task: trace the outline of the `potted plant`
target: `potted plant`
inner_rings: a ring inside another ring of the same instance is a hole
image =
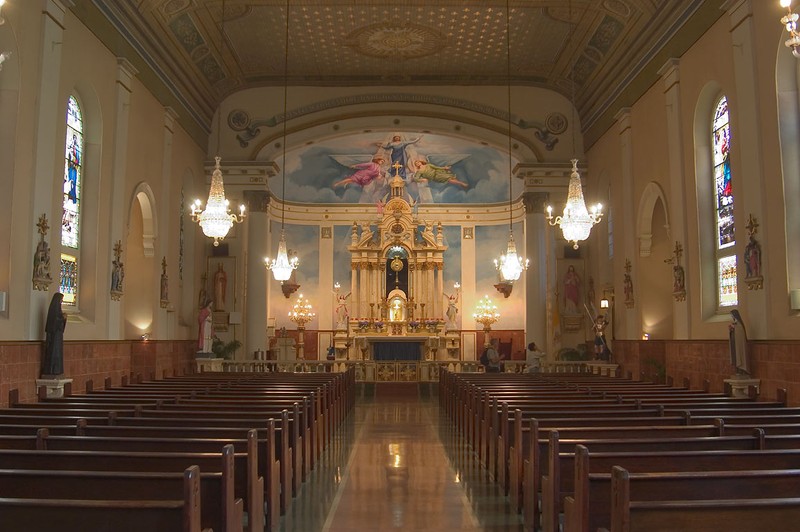
[[[226,360],[231,359],[238,348],[242,346],[241,342],[235,339],[227,343],[215,336],[212,341],[212,352],[215,354],[216,358],[222,358]]]

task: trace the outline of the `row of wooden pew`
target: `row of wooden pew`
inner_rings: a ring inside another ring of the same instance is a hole
[[[0,522],[3,530],[115,531],[136,530],[201,532],[210,530],[228,532],[278,530],[279,520],[355,403],[355,375],[352,370],[344,373],[297,374],[287,373],[210,373],[137,382],[98,390],[89,382],[86,393],[55,399],[40,398],[38,403],[20,404],[16,390],[9,394],[9,408],[0,410]]]
[[[675,530],[752,530],[748,524],[765,523],[760,529],[777,530],[800,529],[800,427],[800,408],[787,408],[785,391],[779,391],[777,401],[758,401],[754,397],[736,398],[701,390],[585,374],[511,375],[440,373],[440,404],[456,426],[456,433],[465,438],[490,475],[506,490],[514,508],[523,513],[526,530],[581,532],[608,530],[612,532]]]

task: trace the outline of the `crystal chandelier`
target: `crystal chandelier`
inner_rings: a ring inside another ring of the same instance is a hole
[[[196,199],[191,208],[191,219],[199,224],[204,234],[208,237],[213,239],[213,246],[219,246],[219,242],[227,235],[233,224],[243,222],[245,218],[245,205],[240,205],[240,215],[230,213],[229,202],[225,196],[222,172],[220,166],[220,156],[215,156],[215,167],[212,173],[210,188],[205,210],[202,210],[202,204],[200,199]],[[220,27],[220,50],[224,47],[225,2],[223,0]],[[221,105],[217,125],[217,150],[219,151],[222,110]]]
[[[589,237],[592,226],[600,222],[602,215],[602,205],[598,203],[591,208],[591,213],[587,208],[583,196],[581,180],[577,167],[578,159],[572,159],[572,169],[569,184],[567,201],[562,215],[553,217],[551,205],[547,207],[547,219],[552,226],[559,225],[566,241],[573,242],[573,249],[579,249],[578,242],[585,240]]]
[[[784,25],[786,30],[789,34],[789,39],[785,40],[785,45],[792,50],[792,54],[797,58],[800,58],[800,34],[798,34],[797,28],[798,14],[793,12],[791,6],[792,0],[780,0],[780,5],[787,9],[787,14],[780,19],[780,23]]]
[[[205,210],[202,210],[200,199],[196,199],[191,208],[192,221],[197,222],[206,236],[213,239],[213,246],[218,246],[220,241],[227,235],[234,223],[241,223],[245,218],[245,206],[240,204],[240,211],[238,215],[230,212],[229,201],[225,198],[223,178],[220,166],[221,157],[215,156],[215,168],[212,175],[210,188]]]
[[[473,314],[475,321],[483,325],[484,332],[491,330],[491,325],[495,323],[499,320],[500,315],[497,311],[497,307],[493,304],[488,295],[485,295],[484,298],[479,301],[477,305],[476,310]]]
[[[315,317],[312,306],[304,297],[303,294],[299,294],[298,298],[292,309],[288,314],[290,320],[297,324],[298,329],[304,329],[306,324]]]
[[[500,283],[505,289],[498,288],[507,298],[511,291],[511,283],[519,279],[522,272],[528,268],[529,261],[519,256],[517,252],[513,236],[513,221],[512,178],[513,174],[512,163],[511,111],[510,46],[510,12],[508,0],[506,4],[506,37],[507,59],[507,100],[508,104],[507,125],[508,151],[509,205],[509,238],[506,252],[493,262],[500,275]]]
[[[598,223],[602,217],[602,205],[598,203],[591,208],[591,214],[587,209],[583,195],[581,180],[577,167],[578,160],[575,156],[571,161],[572,167],[568,189],[567,201],[561,216],[553,217],[551,205],[547,207],[547,219],[551,226],[560,226],[565,240],[572,243],[575,250],[579,248],[578,242],[585,240],[589,237],[592,226]],[[574,71],[571,78],[572,114],[572,146],[574,155],[576,148],[576,134],[577,128]],[[569,6],[569,18],[572,22],[572,5],[570,1]],[[566,47],[569,48],[572,38],[572,33]]]
[[[272,271],[275,280],[283,282],[288,280],[291,276],[292,271],[296,269],[299,264],[299,260],[296,256],[288,257],[284,231],[282,228],[278,249],[278,253],[276,258],[272,260],[265,258],[266,268]]]
[[[288,70],[289,36],[289,0],[286,1],[285,51],[284,72],[284,101],[283,124],[283,139],[282,143],[283,157],[283,161],[281,166],[282,180],[282,190],[281,192],[284,197],[281,203],[281,235],[278,247],[278,253],[276,259],[265,258],[265,265],[267,270],[271,270],[275,279],[283,283],[289,279],[292,273],[299,265],[299,259],[296,257],[289,258],[287,251],[284,226],[285,218],[285,208],[284,204],[285,198],[286,166],[286,143],[288,100]]]

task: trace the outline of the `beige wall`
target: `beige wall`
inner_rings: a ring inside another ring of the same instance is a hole
[[[5,166],[2,179],[8,192],[0,219],[0,250],[0,290],[8,292],[7,312],[0,313],[0,335],[5,339],[37,339],[43,337],[42,322],[51,296],[57,289],[60,232],[59,227],[65,129],[64,118],[68,94],[75,94],[83,105],[86,134],[80,263],[80,312],[72,316],[66,331],[66,340],[108,338],[114,315],[135,316],[145,305],[154,316],[167,311],[158,308],[158,281],[161,255],[147,263],[136,249],[128,249],[128,229],[141,232],[141,222],[128,217],[134,189],[143,181],[152,189],[156,212],[162,209],[167,215],[157,219],[156,235],[170,266],[171,298],[178,306],[183,296],[178,281],[178,225],[180,190],[187,170],[203,184],[203,152],[178,125],[173,126],[171,158],[164,164],[165,109],[136,78],[130,86],[131,94],[128,127],[116,130],[119,119],[117,58],[66,10],[63,15],[63,38],[58,42],[44,42],[42,27],[47,24],[40,2],[19,2],[3,12],[6,22],[0,29],[0,48],[12,51],[12,60],[5,63],[0,74],[0,115],[6,119],[1,133]],[[55,278],[48,293],[31,290],[32,257],[37,237],[35,224],[41,212],[34,199],[46,191],[52,199],[45,209],[51,227],[47,237],[51,247],[51,275]],[[119,303],[110,301],[109,291],[113,241],[123,241],[123,260],[126,266],[126,294]],[[167,330],[165,317],[157,337],[190,338],[194,328],[177,325]],[[40,73],[41,56],[54,50],[60,54],[60,69]],[[121,168],[115,163],[115,147],[122,143],[127,154],[127,164]],[[137,267],[146,269],[141,276],[152,281],[140,286],[128,282]],[[52,124],[51,138],[37,130],[37,123]],[[43,182],[36,180],[48,158],[51,168]],[[112,209],[113,197],[122,194],[125,209]],[[41,94],[51,95],[56,105],[42,105]],[[186,241],[196,237],[187,225]],[[137,336],[127,327],[123,336]],[[187,255],[186,263],[195,259]]]
[[[740,29],[752,23],[753,45],[733,43],[731,18],[726,14],[679,59],[680,126],[684,196],[680,206],[670,201],[669,150],[674,150],[667,137],[667,107],[663,80],[654,84],[645,95],[632,105],[630,112],[633,144],[633,205],[620,205],[621,185],[618,178],[612,185],[615,215],[613,278],[609,278],[609,269],[600,259],[592,266],[600,282],[614,282],[619,310],[621,305],[624,260],[628,257],[634,259],[634,280],[637,296],[635,312],[639,314],[643,328],[659,325],[650,333],[660,338],[672,338],[670,313],[690,313],[689,339],[727,339],[728,314],[709,315],[705,310],[700,293],[709,287],[711,264],[702,260],[713,253],[700,237],[713,223],[713,215],[697,195],[696,168],[704,163],[696,151],[695,123],[709,119],[711,101],[723,92],[728,97],[732,122],[732,164],[736,229],[736,252],[739,259],[739,308],[745,320],[766,316],[765,325],[747,329],[751,338],[797,338],[797,312],[789,310],[788,291],[795,266],[787,259],[784,199],[784,179],[779,148],[775,92],[776,58],[791,52],[783,46],[774,8],[769,2],[751,2],[753,16],[735,24]],[[656,226],[664,223],[662,218],[653,218],[654,235],[651,258],[638,257],[638,228],[619,224],[621,209],[639,209],[644,188],[651,182],[656,182],[664,191],[672,229],[668,238],[663,232],[657,237]],[[763,245],[764,292],[748,291],[744,281],[742,257],[747,240],[746,222],[752,212],[761,224],[756,237]],[[622,167],[618,128],[610,128],[587,152],[591,174],[605,173],[618,177]],[[661,261],[668,258],[675,240],[682,240],[687,284],[687,301],[671,306],[671,269]],[[754,54],[755,71],[735,76],[736,54]],[[676,234],[674,216],[685,209],[686,239]],[[618,317],[616,331],[618,338],[637,339],[641,331],[626,331]],[[741,117],[747,106],[757,108],[759,123],[744,123]],[[742,77],[755,79],[753,95],[736,93],[743,86]],[[635,249],[623,249],[621,245],[630,231],[637,237]],[[757,143],[743,143],[741,139],[754,130]],[[796,76],[797,64],[795,60],[789,64],[790,72],[781,75]],[[743,168],[751,168],[754,159],[759,170],[745,174]]]

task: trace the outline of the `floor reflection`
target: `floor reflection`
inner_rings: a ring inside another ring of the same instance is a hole
[[[328,451],[310,476],[282,522],[282,530],[287,532],[324,530],[329,532],[378,531],[400,529],[411,531],[522,531],[521,518],[512,512],[505,497],[474,460],[471,452],[452,432],[450,422],[441,415],[435,393],[412,394],[392,392],[392,396],[382,396],[379,384],[366,393],[361,389],[356,408]]]

